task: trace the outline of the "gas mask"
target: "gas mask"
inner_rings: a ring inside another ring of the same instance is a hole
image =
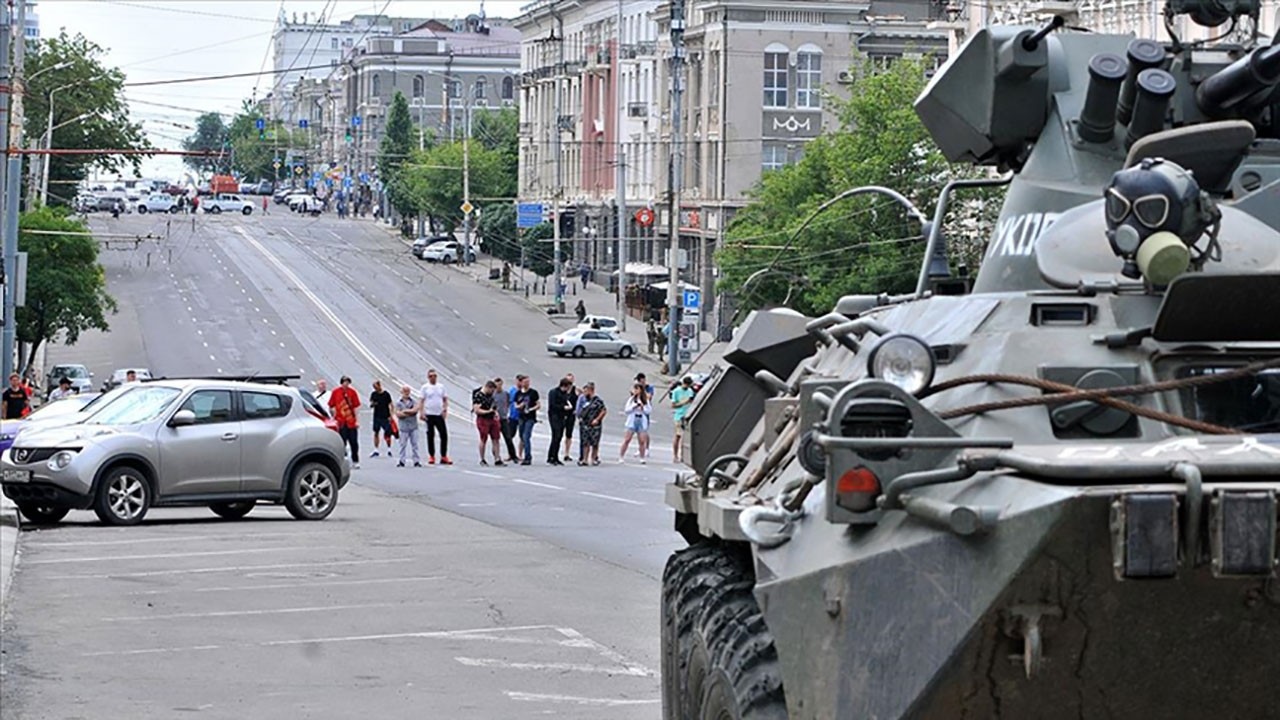
[[[1190,173],[1175,163],[1161,159],[1146,158],[1135,166],[1116,172],[1104,193],[1107,235],[1112,251],[1125,262],[1121,274],[1134,279],[1144,278],[1154,286],[1166,285],[1193,265],[1199,270],[1207,259],[1219,260],[1217,235],[1220,213],[1212,199],[1202,191]],[[1208,231],[1210,241],[1204,250],[1197,249],[1196,244]]]

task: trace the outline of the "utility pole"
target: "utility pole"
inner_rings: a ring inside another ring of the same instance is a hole
[[[470,263],[471,245],[471,227],[472,207],[469,200],[470,195],[469,174],[469,141],[472,130],[471,126],[470,99],[466,105],[465,125],[463,143],[463,191],[464,197],[463,201],[464,217],[464,253],[458,264],[465,265]]]
[[[564,312],[561,288],[562,262],[560,205],[563,190],[561,136],[562,96],[562,84],[565,62],[563,21],[558,21],[559,38],[558,62],[554,87],[554,124],[555,130],[553,148],[553,153],[555,160],[555,185],[553,189],[553,278],[555,293],[555,310],[558,314]]]
[[[685,26],[685,0],[671,0],[670,21],[670,37],[672,45],[672,56],[670,62],[672,111],[670,124],[672,137],[669,170],[669,218],[670,250],[668,259],[669,271],[669,283],[667,299],[669,313],[667,342],[669,375],[674,377],[680,372],[679,345],[679,321],[680,309],[679,270],[678,266],[680,197],[683,178],[683,139],[681,135],[682,97],[684,86],[683,67],[685,52],[683,41]]]
[[[616,26],[617,36],[614,55],[614,89],[616,96],[616,110],[615,131],[616,149],[615,153],[616,173],[615,181],[616,190],[617,232],[619,275],[618,285],[616,289],[616,306],[621,330],[626,331],[627,308],[625,306],[625,298],[627,253],[627,229],[626,225],[628,216],[625,197],[626,169],[626,157],[622,130],[626,104],[622,78],[622,74],[624,9],[623,0],[618,0]]]
[[[19,0],[9,5],[16,8],[16,16],[10,15],[13,44],[13,60],[9,86],[7,162],[3,252],[4,272],[4,308],[2,340],[0,344],[0,375],[6,377],[14,371],[14,353],[16,334],[16,266],[18,247],[19,201],[21,178],[21,154],[14,152],[23,146],[23,111],[22,106],[25,45],[25,21],[26,1]]]

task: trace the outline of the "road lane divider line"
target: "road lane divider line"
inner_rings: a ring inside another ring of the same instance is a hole
[[[280,614],[298,614],[351,609],[396,607],[400,603],[371,603],[367,604],[354,604],[253,610],[219,611],[196,613],[181,613],[154,615],[142,615],[99,618],[105,622],[133,622],[158,620],[253,616]]]
[[[561,672],[572,672],[595,673],[613,675],[625,675],[641,677],[653,677],[652,673],[646,670],[639,670],[629,667],[565,663],[515,662],[492,658],[455,657],[454,659],[464,666],[524,670],[543,670]]]
[[[47,576],[45,580],[98,580],[103,579],[149,577],[194,574],[204,574],[224,572],[246,572],[291,568],[313,567],[326,568],[338,566],[384,564],[418,562],[419,558],[400,558],[298,563],[285,563],[265,565],[234,566],[133,572],[125,573],[95,573]]]
[[[338,549],[345,546],[303,547],[256,548],[236,550],[210,551],[141,555],[82,557],[68,558],[25,560],[23,565],[43,565],[92,562],[143,560],[196,557],[205,557],[293,551],[299,551],[315,549]]]
[[[545,483],[517,478],[511,478],[511,482],[527,485],[562,491],[566,489],[563,487]]]
[[[183,535],[163,537],[148,537],[120,540],[102,540],[43,542],[24,538],[24,547],[38,548],[102,546],[163,542],[167,543],[172,542],[200,541],[214,539],[240,540],[273,537],[295,537],[303,535],[299,533],[280,532],[282,533],[258,533],[252,534],[218,535],[209,534],[201,535]]]
[[[182,593],[198,594],[220,592],[230,592],[340,586],[422,582],[432,582],[450,579],[445,575],[411,577],[341,580],[320,580],[305,582],[260,584],[256,585],[222,586],[195,588],[169,588],[158,590],[138,591],[126,594],[128,596],[149,596]],[[258,575],[267,576],[271,573],[259,573],[247,575],[253,577]]]
[[[388,377],[393,373],[379,360],[372,353],[338,317],[338,316],[313,293],[302,280],[239,225],[236,229],[248,243],[256,249],[287,278],[291,281],[300,292],[312,302],[315,306],[371,365],[383,375]]]
[[[642,502],[618,497],[614,496],[586,491],[579,491],[579,494],[592,497],[638,506],[646,504]]]
[[[504,694],[513,701],[528,702],[544,702],[579,705],[611,707],[645,705],[654,705],[660,703],[661,699],[594,698],[564,695],[522,692],[506,690]]]
[[[469,470],[463,470],[464,473],[476,476],[489,478],[496,479],[501,479],[504,477],[501,475],[479,471]]]

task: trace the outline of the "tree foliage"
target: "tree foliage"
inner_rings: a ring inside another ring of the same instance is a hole
[[[109,330],[107,315],[116,313],[117,302],[107,293],[104,270],[98,263],[98,244],[88,233],[85,223],[67,217],[61,209],[43,207],[20,215],[19,249],[28,253],[28,273],[25,306],[17,309],[17,340],[31,345],[25,365],[31,364],[42,342],[52,341],[63,332],[66,344],[74,344],[82,332],[90,329]],[[29,231],[43,231],[40,235]]]
[[[409,162],[402,166],[398,174],[402,192],[407,203],[417,213],[425,214],[435,229],[449,233],[462,224],[463,214],[461,210],[464,194],[464,150],[462,141],[437,145],[424,151],[413,151]],[[479,143],[472,143],[468,151],[470,194],[473,198],[496,197],[502,196],[511,179],[507,176],[503,159],[500,153],[488,149]]]
[[[229,129],[220,113],[210,112],[197,116],[195,131],[183,143],[184,149],[190,151],[201,151],[224,152],[228,151],[230,138]],[[197,156],[186,156],[183,162],[196,171],[208,168],[210,162],[207,158]]]
[[[745,308],[784,303],[813,316],[827,312],[842,295],[856,293],[904,292],[914,288],[924,246],[918,222],[910,219],[901,206],[881,195],[856,196],[839,202],[817,217],[787,247],[789,237],[817,208],[845,189],[878,184],[898,190],[928,215],[943,183],[970,170],[949,166],[913,111],[913,102],[925,85],[924,63],[903,59],[884,72],[875,72],[868,62],[855,65],[849,100],[824,99],[833,104],[839,127],[807,144],[800,162],[766,173],[754,191],[751,203],[740,211],[727,229],[725,246],[716,254],[722,272],[721,288],[736,295]],[[774,263],[772,271],[755,277],[745,291],[742,284]]]
[[[49,97],[53,91],[53,126],[66,124],[54,130],[51,147],[59,149],[145,149],[149,147],[140,124],[131,121],[123,87],[125,76],[121,70],[103,65],[99,59],[104,49],[79,34],[70,37],[64,29],[58,36],[40,40],[26,56],[26,76],[32,79],[26,84],[24,133],[32,143],[42,143],[49,124]],[[49,155],[49,204],[68,204],[73,193],[68,188],[87,177],[92,168],[115,174],[127,167],[138,173],[143,157],[136,155]]]
[[[385,134],[381,141],[378,158],[378,169],[384,179],[393,178],[398,169],[404,164],[413,148],[411,140],[413,125],[407,100],[401,92],[397,91],[388,110]]]
[[[228,131],[232,153],[228,158],[231,171],[246,179],[255,180],[266,178],[279,179],[284,176],[288,169],[284,162],[290,148],[305,146],[305,136],[292,131],[280,121],[265,119],[254,104],[247,100],[243,103],[242,110],[231,121]],[[283,163],[279,171],[274,167],[274,163],[278,159]],[[264,121],[264,127],[260,130],[256,124],[260,119]]]

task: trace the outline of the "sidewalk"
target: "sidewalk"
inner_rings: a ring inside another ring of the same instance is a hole
[[[0,623],[7,608],[8,593],[17,555],[17,540],[19,529],[19,518],[16,506],[6,497],[0,494]]]

